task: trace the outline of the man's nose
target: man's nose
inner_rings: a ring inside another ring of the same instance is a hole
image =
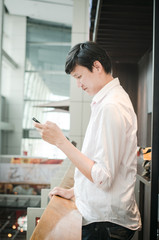
[[[82,87],[82,82],[81,84],[80,80],[77,80],[77,85],[79,88]]]

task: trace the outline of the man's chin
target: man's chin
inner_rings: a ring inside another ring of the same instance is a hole
[[[89,90],[87,89],[85,89],[84,92],[88,94],[90,96],[94,96],[95,94]]]

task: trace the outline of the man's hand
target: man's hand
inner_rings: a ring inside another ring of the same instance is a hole
[[[52,189],[49,193],[49,197],[50,199],[55,195],[57,195],[67,199],[70,199],[74,197],[74,188],[69,189],[65,189],[60,187],[56,187]]]
[[[37,128],[41,135],[42,139],[49,143],[57,146],[58,147],[66,140],[67,140],[65,136],[63,134],[61,130],[55,123],[48,121],[44,124],[36,123],[34,123],[35,128],[36,127]]]
[[[34,125],[39,131],[41,135],[43,140],[58,147],[72,162],[84,175],[86,177],[92,182],[93,182],[91,171],[94,164],[94,161],[90,159],[81,152],[80,153],[79,149],[74,146],[63,134],[61,130],[55,123],[48,121],[44,124],[36,123],[34,123]],[[61,196],[60,193],[55,193]],[[65,198],[65,194],[64,192],[64,196]],[[70,199],[70,197],[67,198]]]

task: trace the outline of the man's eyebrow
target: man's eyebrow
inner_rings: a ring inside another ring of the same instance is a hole
[[[76,73],[71,76],[76,77],[79,75]]]

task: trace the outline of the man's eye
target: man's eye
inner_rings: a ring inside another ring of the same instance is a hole
[[[76,78],[80,79],[81,77],[81,75]]]

